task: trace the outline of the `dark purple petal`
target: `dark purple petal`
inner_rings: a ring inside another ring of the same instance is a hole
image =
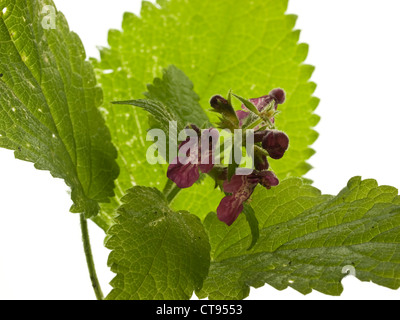
[[[170,164],[167,173],[167,177],[174,182],[180,188],[188,188],[192,186],[200,177],[199,173],[198,166],[193,164],[188,164],[184,165],[177,160],[177,164]]]
[[[212,97],[210,101],[210,104],[212,108],[219,112],[223,112],[226,111],[227,108],[231,108],[230,104],[229,106],[229,101],[219,95],[215,95],[217,96]]]
[[[226,181],[223,186],[225,192],[233,195],[223,198],[217,210],[218,218],[229,226],[236,220],[239,215],[243,210],[243,205],[251,196],[258,183],[265,179],[265,183],[273,185],[276,182],[270,174],[270,173],[266,171],[262,173],[255,171],[251,175],[245,176],[241,176],[237,175],[233,176],[230,182]]]
[[[265,188],[270,189],[272,188],[270,187],[278,186],[279,184],[279,180],[275,174],[276,173],[274,173],[270,171],[266,171],[261,173],[262,179],[261,177],[260,184],[263,185]]]
[[[261,143],[266,134],[268,134],[269,131],[268,130],[264,130],[262,131],[256,131],[254,134],[254,143]]]
[[[239,123],[240,127],[242,126],[244,121],[242,120],[245,120],[250,114],[250,112],[247,112],[242,110],[238,110],[237,112],[236,110],[236,114],[239,120]]]
[[[250,176],[242,176],[236,175],[232,177],[230,182],[225,181],[224,186],[224,191],[228,193],[232,193],[232,195],[227,197],[223,198],[217,210],[218,219],[224,222],[229,226],[236,220],[239,215],[243,210],[243,204],[249,199],[253,192],[259,181],[259,178]]]
[[[199,164],[198,166],[200,170],[204,173],[208,173],[213,169],[215,162],[215,155],[213,150],[210,151],[208,150],[204,152],[199,159]]]
[[[260,112],[274,100],[274,98],[268,95],[267,96],[263,96],[258,98],[250,99],[249,101],[253,103]],[[240,126],[242,126],[244,122],[244,121],[250,114],[250,113],[243,103],[241,107],[244,110],[236,111],[236,113],[238,118],[240,122]]]
[[[200,138],[201,131],[194,125],[192,125],[186,129],[190,128],[198,133],[198,138],[194,139],[189,137],[179,146],[179,152],[180,156],[173,161],[168,168],[167,177],[176,183],[179,188],[189,188],[199,179],[200,175],[199,170],[204,173],[208,173],[214,168],[214,152],[215,146],[218,142],[219,134],[218,130],[213,128],[206,130]],[[204,148],[200,148],[202,144],[204,144]]]
[[[214,165],[215,164],[211,163],[209,164],[202,164],[198,165],[198,169],[199,168],[201,172],[206,174],[210,172],[213,169]]]
[[[226,193],[235,193],[240,191],[243,186],[246,182],[246,177],[244,176],[234,175],[231,179],[230,181],[225,181],[223,185],[223,188]]]
[[[217,209],[217,215],[219,220],[225,223],[229,226],[231,226],[236,220],[240,214],[243,210],[243,202],[241,202],[240,198],[238,198],[234,196],[227,196],[222,199]]]
[[[276,130],[271,130],[273,131],[270,131],[264,136],[262,144],[263,148],[268,151],[270,157],[274,159],[281,159],[284,155],[289,146],[289,140],[288,136],[284,133]]]
[[[259,98],[251,99],[249,100],[256,106],[259,111],[261,111],[268,105],[273,101],[273,98],[271,96],[267,95]]]

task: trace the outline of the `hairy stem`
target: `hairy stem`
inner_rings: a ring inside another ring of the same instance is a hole
[[[80,214],[80,218],[82,237],[84,247],[84,251],[86,258],[88,268],[91,281],[97,300],[103,300],[104,298],[99,281],[98,280],[96,272],[92,253],[89,236],[87,221],[83,214]]]

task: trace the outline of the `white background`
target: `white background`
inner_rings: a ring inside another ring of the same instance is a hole
[[[400,154],[397,141],[400,141],[400,103],[398,98],[400,70],[400,0],[292,0],[288,12],[299,15],[297,27],[302,30],[301,41],[310,43],[310,53],[307,62],[317,67],[313,80],[319,85],[315,95],[322,99],[317,113],[323,118],[316,129],[321,135],[314,147],[318,152],[309,162],[315,167],[307,176],[315,181],[315,185],[325,193],[336,194],[355,175],[377,179],[379,183],[400,187]],[[0,149],[0,299],[94,299],[83,254],[78,216],[68,213],[71,203],[64,181],[52,179],[48,172],[40,172],[34,169],[32,164],[15,160],[11,151]],[[120,27],[123,11],[139,12],[140,0],[118,0],[110,1],[88,0],[55,0],[56,5],[67,16],[71,29],[80,34],[89,56],[98,57],[97,45],[107,46],[107,29]],[[249,299],[398,299],[400,293],[347,277],[344,281],[345,291],[341,298],[328,297],[316,292],[305,297],[291,289],[281,292],[267,286],[257,290],[252,289]],[[110,289],[108,283],[113,277],[106,264],[108,252],[103,246],[104,233],[90,222],[91,238],[99,277],[106,295]]]

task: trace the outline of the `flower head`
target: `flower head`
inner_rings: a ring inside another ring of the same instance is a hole
[[[275,118],[279,104],[283,104],[286,99],[285,92],[281,89],[274,89],[267,95],[249,100],[253,105],[247,103],[245,99],[235,95],[234,96],[243,103],[241,111],[235,111],[231,101],[232,93],[229,93],[228,100],[217,94],[210,99],[211,111],[219,114],[219,128],[228,129],[235,135],[237,129],[253,130],[254,138],[252,147],[255,170],[251,169],[249,175],[240,175],[238,169],[239,165],[230,167],[220,166],[214,166],[214,149],[219,136],[218,130],[211,128],[201,133],[200,129],[192,125],[191,127],[197,133],[196,137],[189,138],[179,146],[180,155],[169,166],[167,176],[181,188],[191,187],[200,177],[200,172],[209,174],[215,181],[215,187],[219,186],[227,194],[221,201],[217,209],[217,218],[229,226],[233,224],[244,209],[244,203],[249,200],[258,184],[268,189],[278,185],[279,181],[274,172],[270,171],[269,158],[281,160],[289,146],[289,139],[286,134],[275,129]],[[236,174],[229,181],[231,167],[236,169]],[[247,145],[247,131],[246,133],[246,147]]]

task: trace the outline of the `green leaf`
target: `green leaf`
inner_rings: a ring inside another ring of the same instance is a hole
[[[175,121],[182,123],[182,127],[186,127],[187,125],[194,124],[201,128],[210,125],[208,117],[199,104],[200,99],[194,90],[194,86],[190,79],[180,70],[172,65],[163,71],[163,79],[155,78],[153,84],[147,86],[148,92],[144,93],[148,99],[163,102],[174,116]],[[162,121],[162,118],[157,118],[156,121]]]
[[[132,100],[126,101],[114,102],[114,104],[125,105],[129,105],[141,108],[147,111],[153,116],[150,120],[153,124],[151,125],[152,129],[162,130],[165,140],[157,142],[158,151],[164,155],[164,160],[170,159],[169,153],[170,139],[173,141],[177,150],[178,142],[178,134],[185,126],[175,113],[170,111],[167,106],[160,102],[156,100]]]
[[[260,238],[251,251],[247,251],[252,238],[244,216],[240,217],[234,225],[230,228],[219,222],[215,214],[210,214],[205,221],[205,226],[210,238],[212,262],[209,275],[198,295],[201,299],[207,296],[211,299],[242,299],[248,296],[250,286],[258,288],[266,283],[279,290],[290,287],[304,294],[310,293],[313,289],[329,295],[340,295],[343,290],[341,281],[347,274],[342,271],[354,266],[358,280],[371,282],[393,289],[400,288],[400,199],[395,188],[384,186],[378,187],[375,180],[362,180],[358,177],[351,180],[338,196],[322,196],[318,190],[304,183],[299,179],[284,180],[280,186],[268,191],[262,188],[257,188],[251,203],[260,224]]]
[[[171,66],[164,71],[163,79],[155,78],[153,84],[148,86],[148,91],[144,95],[149,99],[143,100],[133,100],[113,102],[115,104],[120,104],[136,106],[145,110],[151,114],[154,118],[155,123],[154,128],[161,129],[168,135],[169,122],[174,121],[178,122],[178,133],[188,125],[193,124],[202,127],[209,122],[208,117],[198,103],[199,98],[193,90],[193,85],[183,72],[174,66]]]
[[[111,270],[118,275],[111,282],[113,289],[106,299],[113,300],[129,300],[190,299],[194,290],[201,288],[202,283],[208,272],[210,261],[210,246],[203,226],[198,218],[186,212],[175,212],[170,209],[164,196],[156,188],[134,187],[122,200],[124,204],[118,211],[119,215],[116,219],[116,223],[108,232],[107,247],[112,250],[108,262]]]
[[[124,101],[113,102],[114,104],[135,106],[143,109],[153,115],[157,123],[157,126],[153,126],[162,130],[168,134],[169,126],[168,127],[169,122],[175,121],[179,120],[178,119],[175,113],[171,113],[167,106],[160,102],[155,100],[147,100],[142,99],[138,100],[134,100]],[[180,128],[182,128],[182,123],[180,123]]]
[[[33,162],[36,168],[42,170],[49,170],[54,177],[62,178],[71,189],[71,196],[74,204],[70,211],[84,213],[87,218],[95,216],[99,209],[98,202],[106,202],[113,196],[114,180],[118,175],[119,170],[115,161],[117,154],[111,142],[110,134],[98,109],[102,103],[102,90],[97,86],[95,77],[91,64],[87,62],[83,46],[78,36],[69,30],[67,22],[61,12],[56,13],[56,29],[44,29],[41,24],[44,16],[41,12],[45,5],[55,6],[51,0],[44,1],[0,0],[0,9],[3,13],[0,18],[0,96],[0,147],[15,150],[15,157],[22,160]]]
[[[187,125],[194,124],[200,127],[209,126],[209,119],[199,104],[199,98],[193,89],[193,84],[182,71],[171,65],[163,71],[163,79],[155,78],[152,84],[147,85],[148,91],[144,94],[148,99],[133,100],[114,102],[111,115],[105,115],[113,123],[109,123],[113,132],[114,142],[121,154],[119,162],[122,170],[120,177],[116,182],[118,187],[116,199],[110,204],[103,205],[101,214],[96,222],[106,230],[112,223],[116,208],[121,205],[120,198],[124,195],[124,191],[131,188],[133,184],[152,186],[162,189],[166,182],[166,165],[149,165],[146,160],[146,153],[150,145],[146,141],[146,133],[143,128],[132,136],[130,141],[126,141],[126,133],[131,131],[136,124],[130,115],[139,114],[138,107],[148,112],[151,116],[151,123],[150,127],[163,130],[166,135],[166,152],[168,156],[170,134],[169,130],[170,122],[176,121],[177,127],[173,126],[177,136]],[[126,112],[125,118],[130,119],[129,123],[118,116],[122,109]],[[171,139],[179,145],[178,137],[172,134]],[[143,119],[141,126],[148,122]],[[129,110],[125,109],[124,105],[128,105]],[[211,210],[204,213],[209,213]]]
[[[146,89],[146,85],[162,75],[162,69],[173,63],[191,79],[200,98],[200,104],[204,110],[209,110],[209,99],[216,94],[225,94],[230,88],[244,96],[254,98],[266,95],[272,88],[281,87],[287,92],[287,102],[279,108],[282,112],[277,119],[277,128],[287,133],[291,139],[291,148],[280,162],[273,161],[271,165],[281,179],[290,176],[303,176],[311,167],[306,162],[314,153],[310,146],[318,136],[312,129],[320,119],[313,112],[320,101],[312,96],[316,85],[309,80],[315,68],[302,64],[308,53],[308,45],[298,43],[300,32],[294,30],[296,16],[285,14],[288,0],[239,0],[234,2],[226,0],[215,0],[206,3],[202,0],[159,0],[157,6],[144,1],[140,18],[126,12],[122,25],[122,31],[111,30],[109,34],[109,48],[101,48],[101,61],[92,61],[97,71],[98,79],[104,89],[106,102],[139,98]],[[131,187],[132,183],[163,188],[165,180],[160,181],[165,175],[165,166],[147,167],[143,166],[148,145],[145,140],[148,116],[144,111],[125,106],[117,106],[105,103],[105,117],[120,156],[121,175],[117,182],[118,196],[122,196],[124,190]],[[210,112],[213,122],[217,122],[217,115]]]
[[[203,221],[210,212],[214,212],[217,208],[224,195],[220,190],[215,188],[215,181],[207,175],[204,180],[199,183],[194,184],[191,188],[186,189],[182,189],[178,195],[174,198],[170,205],[175,210],[186,210],[199,217]]]

